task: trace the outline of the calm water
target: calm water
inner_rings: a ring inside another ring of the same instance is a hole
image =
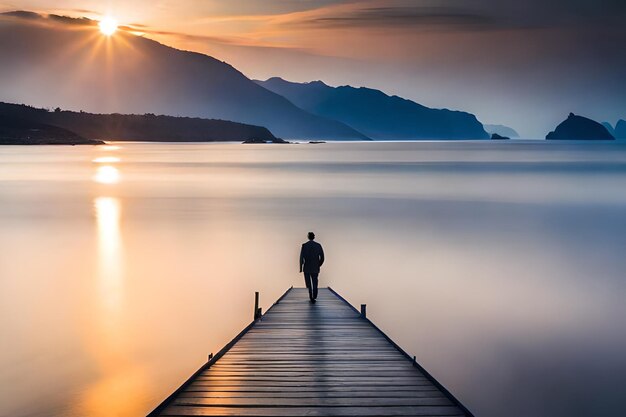
[[[122,144],[106,147],[0,147],[0,416],[141,416],[147,413],[251,320],[254,291],[259,290],[265,309],[291,285],[302,286],[296,258],[307,231],[314,229],[327,254],[321,285],[331,285],[355,304],[367,303],[370,317],[445,385],[478,416],[623,416],[626,380],[626,144],[608,144],[455,142],[451,143],[370,143],[272,146],[228,144]]]

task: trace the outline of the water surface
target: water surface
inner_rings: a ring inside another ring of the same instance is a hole
[[[626,145],[616,143],[552,143],[513,141],[509,142],[395,143],[344,143],[280,145],[122,143],[95,147],[0,147],[0,412],[0,416],[144,416],[252,319],[253,291],[260,291],[264,309],[290,286],[303,286],[297,263],[299,247],[309,230],[314,230],[328,255],[320,283],[334,287],[354,304],[367,303],[369,316],[479,416],[621,416],[626,390],[625,276],[626,262]]]

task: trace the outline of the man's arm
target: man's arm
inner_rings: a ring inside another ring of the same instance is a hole
[[[322,246],[320,245],[319,263],[319,264],[321,267],[324,262],[325,258],[324,256],[324,252]]]
[[[300,272],[302,272],[304,263],[304,244],[301,248],[299,264],[300,268]]]

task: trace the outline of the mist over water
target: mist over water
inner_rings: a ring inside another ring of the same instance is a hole
[[[0,416],[144,416],[253,319],[253,291],[260,291],[264,310],[290,286],[304,286],[298,265],[299,246],[313,229],[327,256],[320,278],[354,304],[368,303],[368,316],[478,416],[620,416],[626,389],[626,308],[623,299],[626,289],[626,144],[515,142],[334,143],[313,145],[165,144],[120,143],[105,147],[0,147],[0,386]]]

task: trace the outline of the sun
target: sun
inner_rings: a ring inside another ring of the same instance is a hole
[[[106,36],[110,36],[114,34],[117,30],[118,28],[118,24],[117,20],[111,17],[104,17],[99,23],[99,28],[102,34]]]

